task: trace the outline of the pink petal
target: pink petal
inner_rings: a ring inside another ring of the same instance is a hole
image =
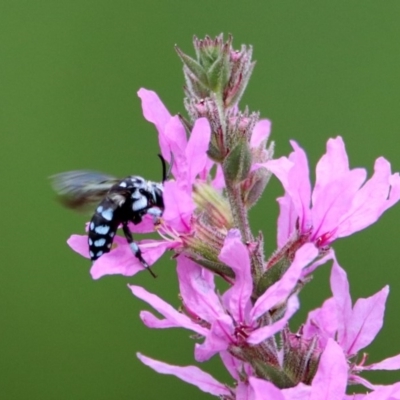
[[[250,385],[254,392],[254,400],[264,400],[268,399],[279,400],[284,400],[287,398],[283,394],[281,390],[276,387],[271,383],[267,381],[253,377],[250,377],[249,380]]]
[[[93,279],[98,279],[106,275],[115,275],[132,276],[145,269],[140,262],[134,255],[129,245],[125,244],[117,247],[110,252],[105,254],[95,261],[92,265],[90,272]]]
[[[257,122],[254,128],[251,136],[250,145],[253,148],[258,147],[263,141],[267,141],[269,137],[271,129],[271,121],[267,120],[268,119],[264,119]]]
[[[277,176],[285,190],[285,197],[288,196],[293,204],[285,203],[286,207],[291,210],[292,218],[287,218],[290,222],[294,219],[300,218],[301,230],[308,230],[310,222],[311,183],[310,185],[308,163],[306,155],[303,150],[296,142],[290,141],[294,151],[290,154],[289,158],[283,157],[277,160],[272,160],[265,163],[268,169]],[[281,213],[280,218],[282,223],[283,216]],[[292,230],[290,226],[290,231]]]
[[[376,387],[374,391],[368,394],[363,397],[363,400],[400,400],[400,384],[399,382],[392,385]]]
[[[247,382],[243,382],[239,381],[236,386],[235,391],[235,399],[246,400],[254,400],[254,393],[253,389],[249,386]]]
[[[378,362],[364,368],[362,369],[369,370],[396,370],[400,369],[400,355],[395,355],[397,356],[390,357]]]
[[[333,339],[329,339],[326,347],[320,359],[317,372],[312,382],[312,390],[310,400],[343,400],[346,391],[348,368],[346,359],[342,349]]]
[[[282,278],[269,288],[267,290],[256,302],[251,312],[251,316],[252,320],[255,320],[277,304],[285,300],[291,293],[300,278],[302,270],[305,267],[317,257],[318,251],[314,245],[310,243],[306,243],[297,251],[294,259],[291,265]]]
[[[295,166],[293,162],[286,157],[281,157],[278,159],[271,160],[265,163],[261,163],[260,165],[268,169],[278,178],[286,192],[290,193],[292,195],[289,184],[289,175],[291,171]]]
[[[245,373],[248,376],[253,376],[254,372],[250,364],[242,361],[237,358],[232,356],[228,351],[221,351],[219,355],[225,367],[231,375],[238,382]]]
[[[248,337],[247,342],[253,344],[257,344],[272,336],[283,329],[285,327],[289,320],[299,308],[299,302],[297,296],[293,295],[295,296],[290,297],[286,305],[286,309],[285,313],[282,318],[275,322],[270,325],[265,326],[257,329],[252,332]]]
[[[98,279],[105,275],[112,275],[117,274],[125,276],[132,276],[145,269],[143,266],[134,254],[124,238],[115,237],[114,244],[118,244],[118,246],[102,256],[94,262],[90,271],[93,279]],[[138,244],[142,252],[143,257],[149,265],[153,265],[164,253],[170,246],[170,243],[165,241],[149,240],[144,240],[138,243]]]
[[[212,186],[216,189],[222,189],[225,187],[225,183],[223,171],[221,166],[219,165],[216,166],[216,171],[214,179],[212,181]]]
[[[188,169],[186,156],[185,155],[185,149],[187,145],[186,133],[185,129],[180,120],[178,116],[173,116],[168,122],[165,127],[165,134],[166,140],[173,155],[172,172],[176,179],[180,179],[187,180]]]
[[[141,311],[139,315],[144,325],[150,328],[159,329],[164,329],[177,327],[181,327],[181,324],[179,324],[175,321],[166,319],[160,319],[158,318],[150,312],[146,311]]]
[[[137,352],[137,357],[146,365],[158,372],[162,374],[173,375],[186,382],[196,386],[204,392],[212,394],[216,396],[226,396],[230,394],[230,391],[222,384],[216,380],[210,375],[206,373],[194,366],[188,366],[184,367],[171,365],[152,359]]]
[[[351,320],[352,304],[349,289],[349,285],[346,272],[343,270],[337,262],[335,257],[334,260],[331,272],[330,283],[331,288],[337,307],[338,335],[338,341],[341,342],[344,340],[346,332],[346,326],[347,322]]]
[[[253,289],[253,285],[250,268],[250,263],[249,252],[247,248],[242,242],[240,233],[238,229],[233,229],[228,232],[219,256],[220,260],[232,268],[235,274],[235,282],[233,286],[224,293],[223,300],[225,305],[234,319],[237,323],[244,322],[249,311],[251,305],[249,300]]]
[[[277,240],[278,248],[282,248],[293,234],[296,228],[296,223],[299,216],[289,194],[285,192],[284,196],[277,199],[279,206],[279,215],[277,225]]]
[[[311,185],[309,175],[309,170],[307,157],[305,151],[294,141],[290,141],[294,151],[290,154],[289,158],[294,164],[294,166],[290,172],[289,181],[290,188],[289,192],[300,219],[301,227],[302,230],[308,230],[309,228],[310,211],[311,193]]]
[[[77,235],[75,234],[70,236],[70,237],[67,241],[67,243],[71,248],[73,250],[84,257],[90,259],[89,252],[88,239],[87,235]]]
[[[143,288],[139,286],[132,285],[128,285],[133,294],[137,297],[146,302],[150,305],[158,312],[168,320],[171,326],[182,327],[186,329],[192,330],[202,335],[207,334],[208,330],[203,328],[199,325],[194,323],[185,315],[181,313],[176,310],[169,304],[157,296],[147,291]],[[154,320],[147,319],[146,322],[153,323],[156,321]],[[154,326],[149,327],[159,328],[159,326]]]
[[[210,329],[206,335],[204,343],[195,345],[195,359],[199,362],[203,362],[209,359],[217,353],[228,349],[229,345],[234,344],[234,327],[231,318],[227,315],[222,315],[219,319],[214,321],[211,325]]]
[[[355,383],[356,384],[361,385],[368,389],[373,390],[375,389],[375,385],[374,385],[366,379],[360,376],[361,375],[350,374],[348,378],[348,380]]]
[[[348,211],[351,207],[354,197],[357,191],[366,178],[366,171],[363,169],[354,169],[341,178],[326,183],[324,187],[319,190],[318,195],[314,195],[319,183],[317,182],[313,195],[313,206],[312,210],[313,230],[313,239],[328,232],[332,232],[335,236],[331,241],[338,236],[336,232],[342,218]]]
[[[339,237],[347,236],[368,226],[376,222],[384,211],[400,199],[400,192],[392,197],[391,189],[390,185],[391,175],[390,163],[382,157],[375,160],[374,172],[373,176],[365,184],[355,195],[350,209],[342,219],[338,233]],[[391,193],[391,201],[388,200],[389,193]]]
[[[334,338],[337,330],[338,325],[337,316],[337,306],[334,298],[330,298],[323,303],[322,307],[312,311],[308,315],[307,320],[303,328],[303,337],[306,339],[310,339],[317,335],[319,336],[319,344],[321,348],[325,348],[328,338]]]
[[[335,256],[334,250],[331,247],[322,258],[318,258],[315,262],[311,263],[310,265],[303,269],[301,276],[303,278],[307,277],[308,276],[314,272],[319,266],[323,265],[334,258]]]
[[[310,399],[311,387],[302,383],[299,383],[298,385],[292,388],[284,389],[281,390],[282,394],[283,393],[286,400],[308,400]]]
[[[138,91],[138,95],[142,102],[142,108],[144,117],[155,125],[157,130],[159,134],[159,138],[160,148],[163,156],[165,160],[170,160],[170,151],[169,146],[164,133],[165,126],[171,117],[171,115],[163,104],[158,96],[155,92],[143,88]]]
[[[129,227],[132,233],[147,233],[154,232],[155,228],[154,225],[154,221],[153,217],[147,214],[145,216],[144,214],[142,221],[138,224],[129,223]]]
[[[370,297],[365,299],[358,299],[353,308],[350,320],[347,321],[346,341],[341,343],[342,347],[347,351],[348,355],[356,354],[359,350],[369,345],[383,326],[383,322],[386,300],[389,293],[389,287],[385,286],[381,291]]]
[[[196,207],[192,198],[191,192],[179,185],[178,182],[173,181],[169,181],[164,184],[164,196],[163,196],[165,207],[163,218],[169,225],[177,231],[183,233],[190,232],[190,221],[193,213]]]
[[[390,178],[390,184],[391,186],[390,195],[384,206],[384,210],[392,206],[399,201],[400,197],[400,177],[399,173],[394,173]]]
[[[185,153],[189,171],[188,172],[188,179],[190,183],[193,183],[196,177],[204,168],[208,160],[207,151],[209,146],[211,134],[211,129],[208,120],[205,118],[200,118],[195,121],[187,146]]]
[[[184,304],[193,314],[210,323],[217,319],[222,315],[225,315],[225,311],[222,306],[219,298],[215,292],[214,278],[213,274],[203,268],[183,255],[179,255],[177,262],[177,269],[180,291]]]
[[[339,135],[338,137],[329,139],[326,146],[326,153],[321,158],[317,164],[316,169],[316,183],[313,195],[313,203],[315,198],[314,196],[319,197],[322,195],[318,192],[331,182],[345,175],[349,172],[349,164],[347,154],[343,140]]]

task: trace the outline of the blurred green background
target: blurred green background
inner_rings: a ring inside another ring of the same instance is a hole
[[[173,49],[175,43],[192,55],[191,35],[233,33],[236,48],[243,43],[252,44],[257,65],[249,88],[242,102],[273,121],[272,139],[276,141],[276,156],[289,152],[288,140],[294,138],[307,150],[312,167],[324,151],[326,139],[339,134],[344,137],[352,166],[366,166],[370,172],[375,158],[382,154],[392,162],[393,170],[400,170],[399,110],[400,98],[400,1],[348,1],[211,1],[47,0],[3,0],[0,4],[0,139],[2,234],[1,242],[0,337],[0,399],[21,399],[158,399],[166,395],[172,399],[206,399],[211,397],[171,376],[160,376],[137,361],[136,352],[181,365],[193,364],[193,343],[184,330],[159,331],[145,329],[137,313],[146,306],[128,292],[127,282],[141,285],[178,305],[173,262],[166,257],[154,268],[159,276],[155,281],[148,273],[129,278],[112,276],[94,282],[89,275],[89,262],[72,252],[65,243],[70,234],[82,232],[87,217],[63,209],[55,202],[47,177],[60,171],[88,168],[119,175],[138,174],[157,181],[160,176],[156,133],[152,125],[144,121],[136,92],[141,87],[156,90],[172,113],[183,112],[181,64]],[[400,251],[399,232],[400,206],[386,213],[376,225],[347,239],[339,240],[335,245],[339,260],[348,272],[353,298],[371,295],[388,283],[391,287],[385,326],[369,350],[371,362],[399,353]],[[274,250],[277,207],[275,199],[283,191],[275,180],[251,214],[254,231],[264,230],[268,251]],[[319,305],[329,294],[327,266],[318,270],[313,281],[302,294],[302,310],[294,321],[300,323],[308,310]],[[230,384],[231,380],[222,370],[219,360],[200,366]],[[400,372],[367,376],[383,383],[399,380]]]

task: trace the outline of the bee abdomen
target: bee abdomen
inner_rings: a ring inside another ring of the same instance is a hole
[[[96,260],[105,253],[108,253],[111,249],[115,234],[119,224],[115,214],[116,210],[118,206],[106,198],[97,208],[95,213],[92,218],[89,225],[88,241],[89,247],[89,254],[92,261]]]

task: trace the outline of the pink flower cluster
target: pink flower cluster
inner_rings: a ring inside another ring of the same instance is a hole
[[[147,311],[142,311],[140,317],[147,327],[160,329],[180,327],[194,331],[205,340],[200,344],[196,344],[194,353],[196,361],[203,362],[218,352],[227,370],[238,383],[237,388],[229,388],[195,366],[181,367],[166,364],[138,354],[141,361],[160,373],[174,375],[208,393],[228,399],[256,400],[261,399],[327,399],[331,400],[358,399],[400,399],[400,383],[388,386],[375,386],[358,374],[365,370],[400,370],[400,355],[366,366],[364,357],[359,365],[355,362],[359,351],[370,344],[382,327],[386,299],[389,291],[387,286],[374,295],[366,299],[360,299],[352,306],[346,274],[334,258],[332,267],[331,286],[333,297],[325,301],[322,307],[310,312],[307,320],[297,337],[304,341],[315,338],[321,355],[317,371],[310,386],[300,383],[294,387],[286,389],[278,389],[271,383],[258,378],[250,364],[231,355],[240,353],[240,349],[262,343],[282,329],[299,306],[297,295],[291,294],[301,275],[302,268],[314,261],[319,251],[309,242],[297,251],[294,261],[282,278],[272,286],[252,305],[250,298],[252,291],[252,283],[248,253],[237,231],[233,230],[227,236],[220,258],[235,270],[236,276],[235,284],[221,296],[217,295],[212,275],[184,257],[178,257],[178,275],[184,307],[189,311],[187,315],[179,312],[155,295],[138,286],[130,286],[132,293],[152,306],[164,319],[160,319]],[[276,322],[260,328],[257,323],[258,318],[283,301],[287,301],[286,313]],[[348,383],[362,384],[373,392],[366,395],[345,395]],[[278,351],[278,361],[283,364],[282,351]],[[242,378],[245,370],[246,379]]]
[[[376,160],[372,177],[367,182],[365,169],[350,169],[342,138],[328,139],[326,153],[317,164],[315,186],[311,186],[306,154],[296,142],[291,142],[294,151],[287,157],[253,164],[251,171],[264,168],[276,175],[286,192],[279,200],[280,212],[278,223],[277,253],[289,245],[294,249],[281,268],[279,277],[259,293],[252,267],[253,243],[243,243],[240,231],[234,227],[227,230],[215,263],[229,268],[235,278],[228,279],[230,287],[221,294],[216,288],[214,274],[189,257],[183,250],[187,239],[193,236],[198,215],[193,197],[194,184],[201,182],[208,183],[221,194],[226,184],[221,170],[207,155],[212,132],[207,118],[198,118],[193,125],[189,139],[179,117],[171,115],[154,92],[142,89],[139,93],[145,118],[156,126],[162,156],[169,161],[173,154],[172,173],[174,178],[164,184],[165,210],[159,230],[160,239],[138,241],[144,258],[150,265],[157,261],[166,250],[174,250],[177,261],[177,269],[183,313],[142,287],[129,285],[133,295],[150,304],[160,316],[142,310],[140,317],[147,327],[161,329],[179,327],[194,332],[198,339],[194,346],[194,359],[201,363],[218,354],[237,385],[229,388],[195,366],[174,366],[137,354],[140,360],[159,373],[174,375],[206,392],[223,399],[252,400],[270,399],[283,400],[342,400],[346,399],[361,400],[400,399],[400,383],[387,386],[376,386],[359,375],[365,370],[400,369],[400,355],[367,366],[365,357],[357,357],[360,351],[370,344],[382,327],[386,300],[389,290],[387,286],[369,298],[359,299],[352,305],[346,273],[339,265],[333,250],[325,251],[337,238],[348,236],[376,222],[383,212],[400,200],[400,175],[391,173],[389,162],[381,157]],[[328,260],[333,260],[330,284],[333,295],[320,308],[310,312],[305,323],[296,334],[288,333],[289,320],[299,307],[298,293],[306,283],[308,275]],[[124,239],[116,236],[114,249],[94,262],[90,273],[94,279],[110,274],[133,275],[143,269]],[[295,377],[288,374],[285,350],[277,338],[288,340],[301,357],[315,363],[316,369]],[[252,150],[268,139],[270,124],[264,120],[255,125],[249,143]],[[67,243],[77,252],[88,258],[86,235],[72,235]],[[141,224],[130,227],[135,234],[153,231],[152,220],[145,218]],[[349,393],[348,384],[363,384],[371,393],[354,395]],[[268,364],[281,378],[273,380],[268,373],[263,374],[262,363]],[[265,274],[271,265],[265,262]]]

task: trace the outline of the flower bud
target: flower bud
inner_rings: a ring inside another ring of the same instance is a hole
[[[249,144],[246,139],[242,139],[236,143],[235,147],[230,151],[226,157],[223,162],[223,167],[225,179],[231,181],[229,182],[238,183],[244,180],[248,175],[250,171],[252,158],[250,149]]]
[[[217,191],[211,186],[205,183],[196,183],[194,186],[193,198],[198,208],[203,214],[203,218],[204,218],[217,229],[223,229],[227,231],[233,227],[233,219],[228,201]]]
[[[209,97],[215,94],[217,98],[221,99],[226,108],[230,108],[237,105],[247,85],[254,67],[254,62],[251,61],[252,53],[252,48],[242,45],[240,51],[237,51],[232,48],[232,37],[230,35],[225,43],[222,34],[213,39],[207,36],[203,39],[194,38],[193,42],[197,59],[192,58],[185,54],[176,46],[176,50],[184,65],[184,72],[186,84],[185,91],[188,98],[198,100]]]

